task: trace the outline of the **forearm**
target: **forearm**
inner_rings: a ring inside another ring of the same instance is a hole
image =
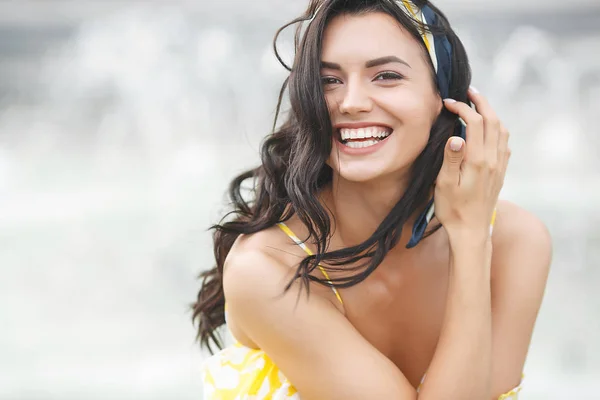
[[[490,399],[491,373],[491,346],[492,342],[491,323],[491,300],[490,279],[491,245],[489,238],[482,236],[463,235],[455,240],[451,237],[451,253],[449,269],[449,282],[445,315],[438,345],[419,396],[423,400],[451,399],[456,400],[486,400]]]

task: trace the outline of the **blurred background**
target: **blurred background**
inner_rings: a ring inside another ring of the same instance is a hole
[[[200,284],[194,279],[200,270],[213,266],[211,234],[205,229],[221,216],[225,189],[233,175],[258,163],[258,145],[272,125],[278,90],[287,73],[274,58],[271,45],[275,30],[305,9],[306,0],[169,0],[159,1],[73,0],[0,0],[0,305],[0,399],[201,399],[200,365],[205,355],[196,346],[188,309]],[[516,1],[440,0],[435,3],[447,14],[469,50],[476,85],[488,97],[510,130],[513,154],[503,196],[534,212],[546,222],[554,238],[554,262],[526,367],[523,399],[600,399],[600,220],[597,206],[600,201],[600,2],[596,0],[542,0]],[[283,37],[280,48],[291,57],[289,37]]]

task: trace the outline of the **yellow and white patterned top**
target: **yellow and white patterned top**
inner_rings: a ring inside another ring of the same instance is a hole
[[[202,377],[204,388],[204,400],[300,400],[299,394],[291,383],[263,350],[250,348],[243,345],[236,340],[234,344],[227,347],[210,357],[203,363],[202,372]],[[297,244],[309,255],[313,254],[283,222],[277,225]],[[521,385],[507,393],[500,396],[498,400],[517,400]],[[329,283],[338,300],[343,304],[340,294],[331,282],[329,276],[323,268],[318,266]],[[425,375],[417,389],[417,393],[422,385],[425,378]]]

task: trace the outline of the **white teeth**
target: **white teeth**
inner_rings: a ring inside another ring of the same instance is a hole
[[[340,129],[341,139],[344,140],[366,138],[381,138],[389,136],[390,132],[385,128],[376,126],[374,127],[369,127],[365,128],[353,129],[344,128]]]
[[[380,141],[374,140],[366,140],[368,141],[358,142],[347,142],[345,145],[351,148],[358,148],[369,147],[378,143]]]

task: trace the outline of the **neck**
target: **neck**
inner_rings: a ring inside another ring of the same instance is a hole
[[[369,238],[405,193],[408,183],[408,179],[402,180],[381,180],[370,182],[356,182],[348,181],[334,174],[332,183],[324,189],[321,196],[325,206],[330,210],[333,218],[335,235],[341,246],[346,247],[358,245]],[[418,214],[409,217],[403,228],[402,235],[397,248],[403,248],[409,240],[412,232],[412,228]]]

